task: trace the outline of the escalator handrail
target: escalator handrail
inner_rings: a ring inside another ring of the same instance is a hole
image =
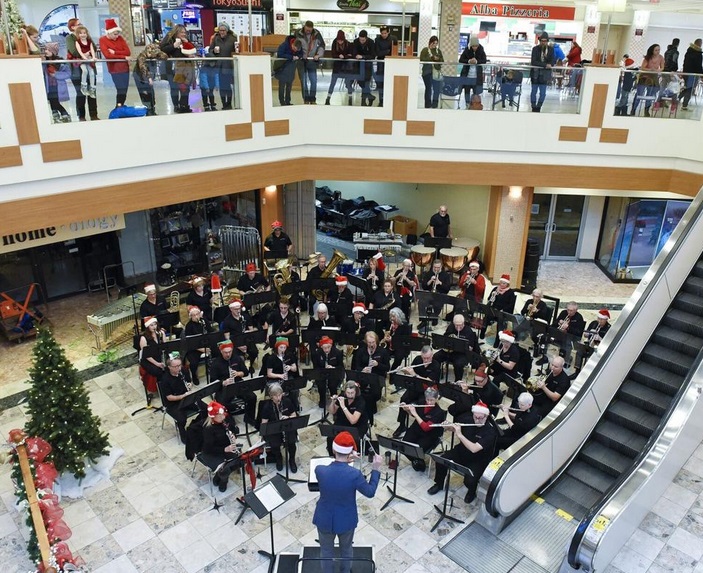
[[[685,242],[685,238],[691,233],[691,223],[697,221],[703,213],[703,194],[699,192],[643,278],[632,296],[623,309],[619,318],[606,335],[606,341],[601,343],[596,351],[601,357],[597,360],[589,360],[582,372],[585,374],[568,404],[553,418],[549,416],[518,442],[519,446],[514,452],[512,447],[507,450],[507,456],[493,476],[487,489],[485,503],[485,511],[496,519],[500,515],[496,507],[497,495],[509,470],[556,433],[559,427],[571,414],[587,394],[591,391],[594,381],[599,375],[626,335],[635,318],[648,301],[658,283],[658,278],[663,275]]]
[[[680,388],[656,429],[630,467],[629,471],[624,472],[604,494],[600,500],[594,505],[580,522],[571,540],[568,552],[568,562],[571,567],[578,569],[580,565],[580,557],[582,544],[590,542],[585,535],[595,518],[608,512],[603,510],[612,503],[616,506],[620,503],[620,511],[624,511],[625,503],[631,496],[648,478],[647,472],[638,472],[640,468],[648,462],[653,462],[650,458],[656,446],[661,446],[660,450],[667,451],[675,441],[684,425],[679,423],[673,425],[671,421],[674,413],[678,414],[685,413],[687,420],[697,400],[698,388],[691,388],[694,380],[700,380],[703,369],[703,348],[697,355],[691,368]],[[598,543],[588,546],[593,556]],[[657,455],[660,460],[652,465],[656,466],[662,462],[661,456]],[[680,415],[675,417],[680,420]]]

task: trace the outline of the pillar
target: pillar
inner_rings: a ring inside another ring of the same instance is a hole
[[[423,48],[428,45],[430,37],[433,35],[432,26],[433,15],[435,6],[434,0],[420,0],[419,8],[418,37],[418,45],[414,47],[418,55]],[[440,44],[442,44],[442,40],[440,37]]]
[[[628,36],[627,52],[636,63],[639,66],[649,46],[647,39],[647,33],[651,11],[643,10],[634,11],[633,20],[627,32]],[[661,46],[661,55],[665,52],[666,46]]]
[[[462,12],[462,0],[443,0],[441,6],[441,11],[439,27],[439,33],[440,45],[446,61],[457,61],[459,57],[459,42]],[[418,50],[426,46],[429,39],[429,35],[420,46]]]
[[[288,14],[286,6],[286,0],[273,0],[273,34],[289,35],[289,27]]]
[[[598,46],[600,26],[601,14],[595,5],[588,5],[585,9],[583,28],[581,37],[582,57],[584,59],[593,60],[593,52]]]
[[[132,26],[131,7],[130,0],[109,0],[109,11],[111,15],[119,16],[119,25],[122,30],[122,35],[130,48],[132,55],[136,57],[137,53],[135,49]],[[99,34],[102,35],[104,31],[102,29]]]
[[[282,222],[285,228],[285,222],[283,198],[283,194],[281,186],[271,185],[264,188],[259,189],[259,203],[261,220],[259,230],[261,235],[262,245],[268,235],[272,233],[271,223],[278,220]]]

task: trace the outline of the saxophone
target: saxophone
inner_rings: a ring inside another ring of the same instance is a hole
[[[387,303],[380,307],[381,310],[384,310],[392,308],[395,304],[396,302],[394,297],[392,295],[391,298]]]
[[[346,255],[337,250],[334,250],[332,258],[325,269],[321,272],[320,278],[322,279],[331,277],[335,274],[336,268],[340,263],[346,259]],[[327,293],[320,289],[316,289],[311,291],[316,300],[325,302]]]
[[[284,302],[288,302],[290,297],[282,294],[282,290],[283,286],[292,282],[291,274],[289,268],[288,269],[290,263],[289,259],[282,259],[275,264],[276,272],[272,278],[272,282],[278,293],[280,300]]]

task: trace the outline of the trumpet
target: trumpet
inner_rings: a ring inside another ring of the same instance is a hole
[[[484,356],[487,360],[489,366],[493,364],[496,361],[500,354],[500,350],[495,348],[490,348],[484,351]]]
[[[570,317],[568,315],[562,320],[561,320],[558,326],[558,330],[564,332],[568,331],[570,321]]]
[[[528,378],[528,379],[524,385],[528,391],[533,393],[541,391],[540,386],[545,381],[549,374],[544,374],[537,376]]]
[[[437,288],[438,274],[440,273],[435,272],[433,278],[431,279],[433,282],[432,291],[430,292],[435,293],[436,293]]]

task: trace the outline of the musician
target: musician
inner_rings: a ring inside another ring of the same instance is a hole
[[[253,391],[236,393],[228,402],[225,397],[229,392],[225,390],[227,386],[240,382],[248,373],[244,358],[241,354],[234,352],[234,343],[230,340],[224,340],[218,343],[220,356],[213,360],[210,372],[212,380],[220,380],[223,388],[216,394],[216,399],[224,404],[229,410],[234,411],[233,402],[237,399],[244,400],[245,406],[244,420],[251,425],[256,425],[256,408],[257,398]]]
[[[427,388],[424,393],[424,407],[417,408],[411,403],[400,408],[414,421],[405,434],[404,441],[416,444],[426,453],[433,450],[441,440],[444,428],[432,426],[444,423],[446,419],[446,412],[437,403],[440,393],[434,388]],[[426,468],[425,459],[409,457],[414,471],[423,472]]]
[[[300,308],[301,292],[294,292],[287,296],[291,308],[295,310],[296,313],[300,313]],[[291,284],[297,284],[301,283],[301,278],[299,274],[288,261],[287,266]],[[286,295],[280,295],[277,290],[277,301],[279,301],[283,298],[286,298]],[[305,300],[304,296],[302,300]]]
[[[158,381],[162,376],[165,371],[166,365],[161,352],[157,346],[165,341],[165,332],[159,328],[157,318],[153,316],[145,317],[145,328],[139,339],[139,362],[140,370],[144,370],[147,374],[153,377]],[[145,383],[148,393],[156,393],[157,389],[151,382]]]
[[[168,414],[175,420],[178,430],[181,442],[185,444],[186,440],[185,426],[187,421],[187,409],[180,408],[180,401],[187,395],[190,390],[191,384],[189,374],[182,369],[182,360],[176,351],[170,355],[166,362],[167,368],[159,381],[159,385],[162,397],[165,401],[164,405]],[[201,401],[196,407],[202,411],[206,411],[206,405]]]
[[[503,395],[498,386],[492,382],[486,371],[484,363],[475,370],[473,377],[473,385],[463,381],[458,382],[463,392],[471,396],[472,405],[480,401],[489,405],[489,409],[492,415],[496,416],[503,399]],[[448,411],[452,416],[454,420],[469,412],[470,408],[458,402],[449,406]]]
[[[327,302],[336,306],[335,317],[339,324],[351,315],[354,304],[354,298],[348,287],[348,279],[344,276],[337,276],[335,279],[335,288],[328,290]]]
[[[609,322],[610,316],[608,309],[600,309],[596,316],[596,320],[590,322],[584,334],[584,343],[594,348],[598,346],[611,326]]]
[[[455,423],[446,428],[454,432],[459,441],[452,449],[441,455],[471,470],[464,478],[464,485],[468,488],[464,499],[465,503],[471,503],[476,497],[476,491],[480,477],[492,458],[496,439],[496,432],[494,426],[487,422],[489,414],[489,408],[485,403],[479,402],[472,407],[472,422],[477,426],[461,426]],[[435,483],[427,491],[430,496],[442,491],[448,472],[447,466],[436,464]],[[469,420],[468,416],[462,418]]]
[[[469,268],[461,277],[459,281],[460,292],[459,297],[468,300],[473,300],[477,303],[482,303],[486,286],[485,278],[480,272],[480,263],[475,260],[469,261]]]
[[[335,318],[329,316],[328,308],[326,304],[322,303],[319,303],[315,311],[313,319],[312,317],[308,324],[308,330],[320,330],[324,328],[333,328],[339,330],[338,324]]]
[[[211,301],[212,301],[213,295],[211,291],[205,288],[206,280],[202,277],[195,277],[192,282],[192,289],[188,294],[186,300],[186,304],[188,307],[193,306],[197,306],[207,321],[211,321],[213,317]]]
[[[586,326],[584,318],[578,311],[578,303],[571,301],[566,304],[566,309],[561,311],[558,315],[553,324],[558,330],[571,336],[578,342],[581,338]],[[557,342],[560,348],[559,355],[563,357],[570,356],[572,347],[572,339],[565,337],[564,339]],[[535,364],[540,365],[546,364],[548,360],[546,354]]]
[[[327,466],[319,466],[314,469],[319,484],[320,494],[313,518],[313,523],[317,528],[320,545],[320,555],[323,559],[320,569],[322,573],[331,573],[336,569],[333,560],[335,553],[334,543],[337,536],[339,540],[339,548],[340,558],[348,560],[341,563],[340,573],[351,573],[353,553],[353,540],[355,529],[358,524],[358,512],[356,504],[356,491],[369,498],[373,498],[379,483],[382,458],[376,454],[373,461],[371,474],[368,482],[360,471],[348,464],[356,457],[353,453],[356,447],[354,439],[349,432],[341,432],[335,437],[332,448],[334,452],[334,462]]]
[[[378,375],[385,379],[390,367],[390,359],[387,349],[379,347],[379,339],[377,334],[372,331],[368,331],[364,337],[365,346],[361,345],[354,354],[352,360],[351,369],[367,373],[373,373]],[[369,422],[373,425],[373,420],[374,416],[377,411],[377,402],[381,396],[381,387],[364,386],[364,394],[367,402]]]
[[[297,416],[297,410],[291,400],[285,396],[281,384],[274,383],[269,386],[268,391],[270,400],[263,401],[261,408],[261,423],[276,422]],[[283,457],[280,449],[285,437],[286,448],[288,452],[288,460],[291,473],[297,473],[298,468],[295,459],[296,452],[297,430],[285,432],[285,436],[277,433],[266,436],[266,440],[271,448],[271,453],[275,462],[277,471],[283,471]]]
[[[146,300],[141,303],[139,313],[143,324],[145,318],[148,317],[162,315],[168,312],[168,307],[164,298],[157,295],[155,284],[149,284],[144,287],[144,291],[147,296]]]
[[[364,303],[360,302],[355,302],[352,308],[351,319],[346,320],[343,324],[343,332],[348,333],[355,333],[357,336],[357,340],[361,341],[367,332],[374,329],[374,321],[366,317],[368,312]]]
[[[429,223],[430,231],[430,236],[434,238],[452,238],[450,217],[446,205],[440,205],[438,212],[432,215]]]
[[[564,358],[560,356],[556,356],[551,359],[550,372],[546,379],[542,380],[538,383],[538,390],[533,393],[534,399],[533,406],[537,414],[542,418],[546,417],[549,413],[568,390],[571,382],[569,377],[564,370]]]
[[[487,304],[492,310],[508,313],[513,313],[516,301],[516,293],[510,286],[510,274],[503,274],[499,280],[499,284],[492,289]],[[486,328],[496,321],[498,332],[502,331],[505,327],[503,320],[500,316],[487,318],[484,322],[484,325],[480,332],[480,338],[485,339]],[[499,337],[496,336],[493,345],[495,349],[499,346]]]
[[[372,302],[368,304],[370,309],[389,309],[399,307],[399,300],[394,290],[395,280],[386,278],[383,282],[382,288],[374,293],[372,300]],[[388,327],[388,322],[384,320],[379,320],[379,328],[384,329]]]
[[[528,320],[541,319],[548,323],[550,316],[551,310],[542,299],[543,295],[542,291],[539,289],[535,289],[531,292],[532,298],[525,301],[520,313],[522,315]]]
[[[452,276],[450,272],[442,270],[442,264],[441,260],[434,260],[431,269],[424,273],[422,276],[420,284],[422,290],[444,294],[448,294],[451,286]]]
[[[213,400],[207,407],[208,416],[203,426],[203,445],[200,460],[212,470],[216,470],[213,476],[213,484],[217,486],[221,492],[226,491],[229,477],[232,471],[238,470],[241,464],[239,448],[236,444],[236,425],[229,415],[225,406]]]
[[[297,359],[294,352],[289,352],[289,342],[287,338],[279,337],[275,343],[274,352],[267,357],[266,362],[266,376],[268,385],[275,383],[285,386],[286,381],[299,377],[299,373]],[[287,390],[287,394],[295,407],[296,411],[299,410],[299,397],[300,391],[296,389]]]
[[[245,310],[241,301],[236,299],[229,304],[231,313],[221,324],[220,329],[224,334],[225,339],[230,339],[248,332],[252,332],[256,330],[253,326],[253,322],[251,317]],[[237,351],[250,360],[250,373],[254,372],[254,363],[258,356],[258,350],[255,343],[244,343],[237,347]]]
[[[271,326],[271,334],[276,337],[289,337],[293,335],[297,332],[298,324],[298,319],[296,315],[290,312],[290,304],[288,299],[284,297],[279,301],[277,310],[270,313],[262,327],[266,330]]]
[[[501,406],[503,416],[508,428],[503,434],[497,438],[497,449],[501,450],[509,448],[515,442],[526,434],[538,424],[541,418],[532,407],[533,403],[533,396],[528,392],[523,392],[517,398],[517,405],[518,411],[512,411],[509,405],[505,404]]]
[[[420,355],[415,357],[411,365],[402,369],[403,375],[413,376],[423,380],[423,391],[429,388],[437,388],[441,374],[441,364],[435,360],[431,346],[427,345],[422,348]],[[397,420],[400,424],[393,434],[393,438],[398,438],[406,431],[408,418],[408,413],[401,408],[399,411]],[[414,403],[422,398],[423,393],[414,389],[407,389],[400,399],[401,403],[409,404]]]
[[[317,258],[317,265],[309,270],[307,274],[307,279],[320,279],[327,266],[327,259],[325,255],[320,254]],[[317,301],[316,301],[315,297],[311,294],[308,299],[308,310],[311,317],[313,316],[314,306]]]
[[[391,369],[397,369],[410,353],[409,349],[403,347],[399,338],[411,336],[411,328],[407,321],[403,311],[398,308],[394,308],[389,311],[390,324],[388,329],[384,331],[381,345],[386,347],[393,359]]]
[[[317,347],[312,353],[312,359],[313,367],[317,369],[331,369],[344,370],[344,358],[341,350],[335,346],[333,341],[330,337],[324,336],[320,340]],[[316,381],[319,397],[319,408],[325,408],[326,404],[326,390],[328,390],[330,396],[338,394],[338,380],[331,378],[326,381],[324,379]]]
[[[414,299],[415,290],[419,286],[417,277],[413,269],[413,262],[409,259],[404,259],[401,269],[398,269],[394,275],[396,295],[401,309],[409,319],[411,310],[411,305]]]
[[[469,351],[475,353],[476,357],[471,356],[465,353],[451,350],[439,350],[435,355],[435,359],[441,363],[446,362],[450,362],[454,368],[455,380],[460,380],[463,378],[464,370],[469,363],[474,367],[478,365],[478,356],[480,353],[480,349],[477,336],[467,324],[464,316],[460,314],[456,314],[453,318],[452,323],[445,331],[444,336],[458,338],[468,340]]]
[[[356,428],[360,437],[363,439],[368,430],[367,404],[361,394],[360,386],[356,382],[348,381],[345,386],[343,395],[333,395],[330,400],[329,411],[333,418],[333,425],[337,426],[352,427]],[[332,438],[328,438],[327,449],[331,456],[333,451],[332,446],[333,442]]]
[[[184,329],[183,336],[187,337],[196,336],[200,336],[208,333],[209,331],[207,322],[203,319],[201,309],[197,306],[188,306],[189,320]],[[185,357],[188,363],[192,381],[195,386],[199,385],[199,380],[197,374],[198,368],[202,360],[209,354],[209,349],[204,346],[199,348],[194,348],[187,351]]]
[[[271,289],[268,281],[262,274],[257,272],[256,264],[250,263],[245,266],[245,274],[240,277],[237,284],[237,289],[244,293],[260,292]]]
[[[277,220],[271,224],[272,232],[266,239],[264,243],[264,251],[271,254],[272,258],[286,258],[292,253],[293,247],[291,239],[283,230],[283,226],[281,222]]]
[[[379,252],[368,259],[368,266],[363,271],[362,276],[369,284],[373,293],[382,288],[385,276],[385,264],[382,258],[382,253]]]
[[[514,379],[518,377],[517,365],[520,359],[520,352],[518,347],[515,343],[515,336],[513,332],[509,330],[504,330],[499,332],[497,337],[500,341],[499,353],[496,359],[490,367],[491,372],[494,376],[493,383],[499,387],[501,382],[506,384],[511,391],[510,395],[516,394],[517,383]]]

